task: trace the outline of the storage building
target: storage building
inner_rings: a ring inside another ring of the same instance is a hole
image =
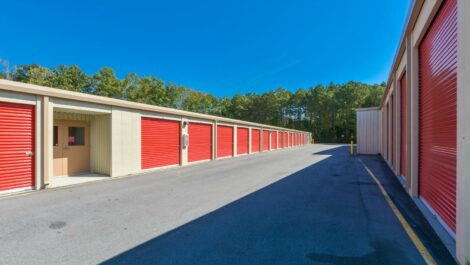
[[[466,0],[416,0],[412,5],[387,84],[385,94],[378,111],[379,119],[374,119],[375,130],[379,133],[380,144],[379,152],[396,175],[436,230],[445,240],[455,243],[455,250],[451,245],[450,250],[454,253],[461,264],[469,264],[470,260],[470,72],[470,2]],[[358,139],[375,140],[362,135],[358,135]],[[358,111],[358,120],[362,120],[361,111]],[[358,142],[360,151],[364,143]]]
[[[309,133],[273,126],[160,107],[74,92],[0,79],[0,194],[33,189],[43,189],[59,177],[90,173],[113,177],[135,174],[151,170],[177,166],[183,166],[195,163],[256,153],[262,151],[276,150],[281,148],[277,143],[278,135],[290,133],[302,134],[307,138],[312,137]]]

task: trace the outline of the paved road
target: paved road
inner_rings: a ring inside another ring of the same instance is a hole
[[[169,169],[147,174],[30,194],[25,196],[0,199],[0,264],[94,264],[103,262],[107,264],[403,264],[425,264],[388,206],[376,186],[358,162],[347,154],[347,148],[331,145],[316,145],[179,168]],[[445,262],[449,262],[449,256],[437,240],[427,243],[436,246],[433,254]],[[433,234],[424,229],[422,235],[433,238]]]

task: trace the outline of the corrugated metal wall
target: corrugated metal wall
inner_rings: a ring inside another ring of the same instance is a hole
[[[111,156],[112,160],[112,165],[111,176],[120,176],[137,173],[141,171],[141,116],[140,112],[121,108],[113,108],[111,120],[112,127],[111,128],[112,132],[111,139],[112,152]]]
[[[357,110],[357,152],[360,154],[376,154],[380,153],[379,130],[379,120],[380,110],[378,108],[370,110]]]
[[[68,120],[81,121],[85,121],[90,122],[92,119],[92,115],[80,113],[66,112],[58,111],[54,111],[54,120]]]
[[[111,117],[108,113],[103,115],[94,115],[91,120],[91,145],[90,164],[92,172],[101,174],[110,175],[111,173]]]

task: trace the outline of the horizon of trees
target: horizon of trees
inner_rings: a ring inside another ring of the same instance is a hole
[[[62,65],[50,69],[36,64],[16,66],[11,73],[0,72],[0,78],[8,78],[12,80],[114,98],[214,115],[296,129],[312,132],[316,142],[346,142],[355,137],[356,129],[356,108],[379,106],[384,91],[385,83],[372,85],[352,81],[342,84],[331,83],[327,86],[319,85],[308,88],[299,88],[294,92],[281,88],[262,93],[235,94],[231,97],[219,97],[170,82],[165,82],[154,76],[140,76],[135,73],[130,73],[120,80],[111,67],[104,67],[94,74],[89,75],[81,70],[79,66],[75,65],[68,66]]]

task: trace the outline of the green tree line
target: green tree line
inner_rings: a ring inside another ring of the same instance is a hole
[[[191,111],[267,124],[312,132],[316,141],[323,142],[345,142],[354,137],[356,130],[356,108],[378,106],[382,97],[385,84],[371,85],[353,81],[343,84],[318,85],[306,89],[300,88],[294,92],[281,88],[263,93],[257,93],[237,94],[232,97],[218,97],[169,82],[165,82],[155,76],[140,76],[131,72],[121,79],[117,77],[113,69],[108,67],[103,68],[93,75],[89,75],[83,71],[76,65],[68,66],[62,65],[52,68],[48,68],[35,64],[18,66],[10,73],[0,72],[0,78],[8,78],[12,80],[108,97],[142,103]]]

